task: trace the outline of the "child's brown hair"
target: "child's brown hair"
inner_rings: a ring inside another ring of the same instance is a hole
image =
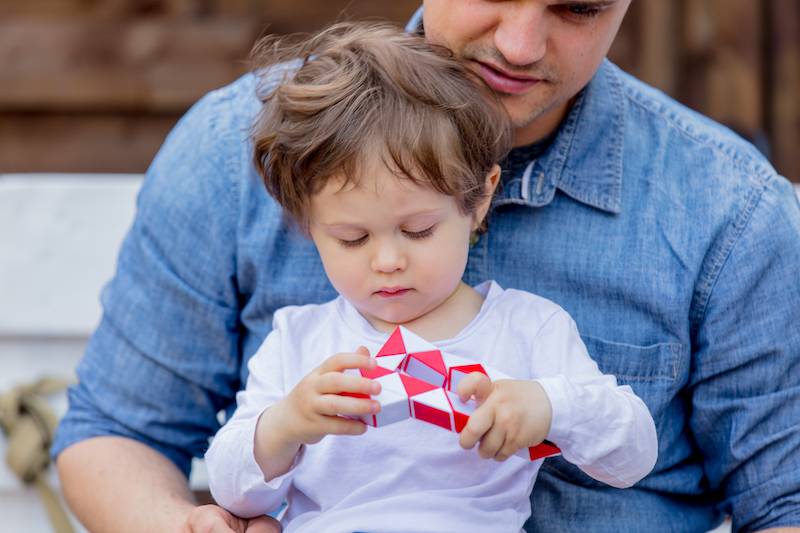
[[[294,220],[307,229],[310,199],[334,176],[356,184],[360,174],[377,156],[394,174],[456,198],[461,213],[471,214],[486,195],[485,180],[494,165],[506,155],[511,145],[511,124],[504,110],[485,85],[445,48],[428,44],[421,36],[410,34],[385,23],[337,23],[298,45],[285,38],[265,37],[254,47],[253,60],[260,72],[264,106],[253,128],[254,162],[269,192]],[[282,71],[284,78],[275,80]]]

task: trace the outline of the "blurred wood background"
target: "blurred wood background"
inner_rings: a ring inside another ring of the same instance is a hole
[[[0,13],[0,172],[143,172],[171,127],[192,103],[209,90],[232,81],[247,69],[247,56],[252,43],[265,31],[278,33],[314,30],[339,17],[384,17],[403,24],[420,2],[413,0],[376,1],[372,0],[1,0]],[[780,172],[800,183],[800,3],[796,0],[635,0],[610,55],[622,67],[692,107],[736,129],[766,151]]]

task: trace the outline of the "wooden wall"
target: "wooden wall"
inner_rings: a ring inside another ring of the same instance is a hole
[[[59,171],[92,172],[142,172],[176,119],[203,93],[231,81],[247,69],[246,58],[251,45],[263,31],[282,33],[313,30],[340,16],[383,17],[403,23],[418,5],[418,0],[379,2],[372,0],[2,0],[0,10],[0,172]],[[765,147],[780,171],[800,182],[800,32],[800,2],[788,0],[635,0],[610,56],[622,66],[694,108],[728,124]]]
[[[800,183],[800,41],[800,2],[792,0],[635,0],[610,55],[628,70],[688,105],[731,127],[754,142],[767,153],[780,172]]]

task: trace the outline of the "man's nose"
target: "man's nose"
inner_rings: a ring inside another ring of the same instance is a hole
[[[548,32],[548,22],[546,8],[539,2],[523,2],[514,9],[508,10],[495,29],[494,38],[495,47],[504,57],[509,64],[516,66],[528,66],[544,58],[547,50]]]
[[[401,246],[392,239],[387,239],[377,243],[372,258],[372,269],[377,272],[386,273],[392,273],[397,271],[404,270],[407,266],[407,258]]]

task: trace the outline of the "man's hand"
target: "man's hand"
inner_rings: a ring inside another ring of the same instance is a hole
[[[265,516],[254,518],[249,520],[236,517],[217,505],[203,505],[193,509],[188,518],[181,533],[280,533],[282,528],[279,522],[271,517]]]
[[[540,444],[546,437],[549,431],[552,418],[552,409],[548,398],[543,388],[537,382],[518,380],[499,380],[493,383],[485,374],[475,372],[465,377],[458,385],[457,390],[462,402],[474,398],[479,405],[460,434],[459,442],[464,449],[471,449],[480,440],[478,452],[481,457],[503,461],[521,449]]]

